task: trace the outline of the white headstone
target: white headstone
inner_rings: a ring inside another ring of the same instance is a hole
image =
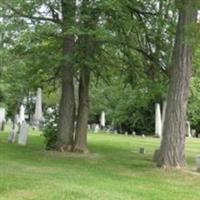
[[[6,120],[6,112],[5,108],[0,108],[0,122],[5,122]]]
[[[43,120],[42,105],[42,92],[41,88],[38,88],[37,92],[36,101],[35,107],[34,120],[36,125],[39,125],[39,122]]]
[[[20,131],[18,140],[18,144],[22,145],[26,145],[27,144],[28,130],[28,125],[24,120],[20,127]]]
[[[19,118],[19,123],[22,124],[25,120],[25,108],[22,104],[20,107]]]
[[[94,132],[97,133],[100,129],[99,125],[97,123],[94,128]]]
[[[21,123],[20,122],[20,119],[19,114],[16,114],[14,119],[14,123],[17,124]]]
[[[160,104],[158,103],[156,103],[155,110],[155,133],[156,137],[161,137],[162,135],[162,126],[161,113]]]
[[[136,136],[136,132],[134,130],[132,133],[132,136]]]
[[[0,130],[3,130],[5,121],[6,121],[6,112],[5,108],[0,108]]]
[[[100,121],[100,125],[103,129],[105,126],[106,121],[105,117],[105,113],[104,110],[101,114]]]
[[[191,126],[189,121],[187,121],[186,124],[186,132],[188,137],[192,137],[191,130]]]

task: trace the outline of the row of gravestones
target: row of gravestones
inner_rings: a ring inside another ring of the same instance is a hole
[[[28,132],[29,126],[27,122],[26,123],[25,112],[25,106],[21,104],[20,109],[18,114],[16,114],[13,124],[12,122],[9,123],[11,127],[11,129],[10,133],[8,137],[8,141],[12,143],[16,142],[17,139],[19,145],[25,145],[27,144]],[[43,121],[42,106],[42,90],[39,88],[38,87],[37,93],[35,105],[34,123],[34,127],[39,127],[40,121]],[[6,122],[6,112],[5,108],[0,108],[0,130],[3,130]],[[10,121],[12,120],[7,120]]]
[[[19,141],[20,145],[22,143],[24,144],[27,137],[26,134],[25,130],[28,130],[27,126],[28,126],[25,121],[25,106],[21,105],[19,114],[17,115],[16,116],[14,124],[9,137],[9,141],[12,142],[16,140],[17,133],[19,133],[19,139],[24,140],[23,142]],[[166,102],[164,102],[162,108],[162,114],[161,112],[161,108],[160,104],[156,103],[155,110],[155,133],[156,137],[162,137],[162,130],[165,116],[166,108]],[[102,129],[106,131],[107,132],[112,132],[116,134],[117,134],[117,130],[115,130],[112,126],[105,128],[106,121],[105,117],[105,113],[104,110],[101,114],[100,120],[100,124],[101,125],[97,124],[88,125],[88,129],[94,131],[95,133]],[[35,118],[35,125],[37,126],[40,120],[43,119],[42,112],[42,94],[41,89],[38,89],[37,94],[36,102],[34,120]],[[0,108],[0,129],[3,129],[5,122],[5,110],[4,108]],[[192,137],[190,136],[195,135],[195,131],[190,129],[190,122],[187,122],[186,126],[187,128],[187,136]],[[132,135],[136,135],[137,134],[133,131]],[[129,133],[125,133],[126,136]]]
[[[88,124],[88,130],[94,132],[92,133],[97,133],[102,130],[108,133],[113,133],[115,134],[122,133],[122,131],[119,131],[116,129],[115,128],[113,125],[109,126],[103,126],[95,123],[93,124]],[[133,136],[136,136],[136,132],[134,130],[132,133]],[[124,132],[126,133],[123,135],[127,136],[129,135],[128,132]],[[143,134],[142,136],[144,136]]]
[[[156,103],[155,106],[155,136],[159,138],[163,137],[162,136],[163,129],[163,125],[165,120],[165,115],[166,111],[167,103],[168,102],[164,101],[162,107],[162,113],[161,111],[161,107],[159,103]],[[115,128],[111,126],[107,127],[105,127],[105,112],[102,112],[101,115],[100,120],[100,124],[101,125],[97,124],[88,125],[88,129],[96,133],[103,129],[104,130],[109,133],[112,132],[116,134],[118,133],[117,130],[113,129]],[[191,131],[191,126],[189,121],[187,121],[186,124],[186,128],[187,132],[186,136],[191,137],[195,137],[196,135],[196,131],[192,129]],[[135,136],[136,134],[134,130],[131,134]],[[125,134],[126,135],[128,135],[127,131]]]

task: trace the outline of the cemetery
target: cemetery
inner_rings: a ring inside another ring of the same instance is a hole
[[[200,2],[193,0],[158,1],[136,0],[129,1],[113,0],[94,1],[84,0],[76,1],[72,0],[16,1],[2,1],[0,3],[0,140],[0,200],[117,200],[200,200],[200,194],[200,58]]]

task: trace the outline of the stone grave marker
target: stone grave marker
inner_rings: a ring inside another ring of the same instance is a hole
[[[28,124],[25,122],[27,121],[23,121],[20,127],[20,131],[18,139],[18,144],[25,146],[27,144],[28,130]]]

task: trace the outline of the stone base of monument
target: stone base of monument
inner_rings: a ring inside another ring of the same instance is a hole
[[[196,158],[197,172],[200,172],[200,156],[199,154]]]

